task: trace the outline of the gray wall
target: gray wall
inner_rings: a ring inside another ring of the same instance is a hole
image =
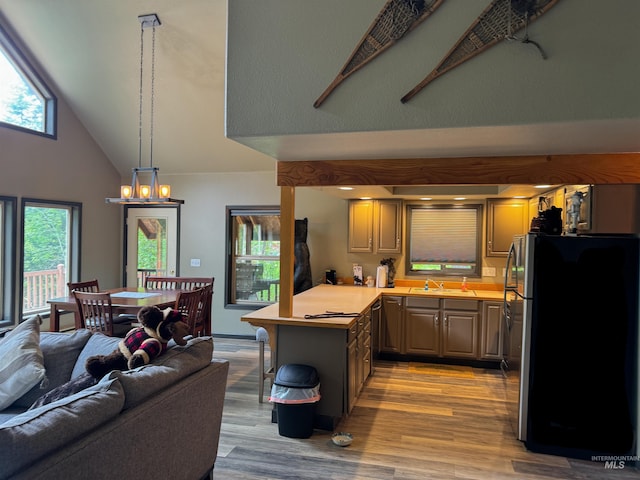
[[[101,285],[107,288],[119,285],[121,264],[120,257],[121,248],[120,219],[119,209],[105,204],[104,199],[119,191],[120,176],[62,99],[58,101],[58,136],[56,140],[30,134],[7,128],[0,128],[0,195],[18,197],[18,210],[22,198],[32,198],[82,203],[82,240],[81,265],[83,278],[99,278]],[[18,241],[17,262],[21,259],[20,245]],[[20,284],[19,278],[14,278],[16,285]],[[21,218],[19,210],[18,219],[20,226]]]
[[[326,0],[319,2],[292,0],[234,0],[228,3],[227,136],[241,140],[251,136],[287,135],[312,133],[353,132],[456,127],[534,124],[540,123],[637,118],[640,111],[640,98],[637,93],[640,70],[638,59],[637,20],[640,16],[640,3],[636,0],[561,0],[529,28],[530,38],[540,43],[548,55],[547,61],[542,59],[535,47],[517,42],[502,42],[437,79],[406,105],[399,100],[430,72],[490,2],[474,0],[447,0],[431,17],[387,51],[343,82],[318,110],[311,105],[335,77],[385,2],[381,0]]]

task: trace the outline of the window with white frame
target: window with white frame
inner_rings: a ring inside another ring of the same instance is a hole
[[[56,119],[56,98],[34,70],[16,45],[9,37],[5,30],[0,25],[0,125],[46,136],[55,137]]]

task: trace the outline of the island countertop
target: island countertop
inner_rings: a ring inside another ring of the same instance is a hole
[[[326,328],[349,329],[359,315],[364,312],[379,298],[383,295],[404,296],[430,296],[440,298],[467,298],[473,300],[484,300],[497,301],[502,300],[504,294],[500,291],[486,290],[474,290],[464,293],[457,289],[431,290],[427,292],[415,287],[375,288],[362,286],[321,284],[293,297],[293,317],[279,317],[279,307],[278,302],[242,316],[241,320],[250,323],[257,323],[261,325],[278,325],[305,326]],[[305,319],[305,315],[314,315],[323,314],[327,312],[334,312],[353,313],[353,317],[334,317],[315,319]]]

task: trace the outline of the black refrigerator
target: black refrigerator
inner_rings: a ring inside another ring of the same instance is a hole
[[[532,451],[586,459],[602,455],[638,455],[638,341],[640,239],[635,236],[595,235],[583,236],[557,236],[541,234],[528,234],[514,238],[505,271],[505,342],[502,366],[515,435]]]

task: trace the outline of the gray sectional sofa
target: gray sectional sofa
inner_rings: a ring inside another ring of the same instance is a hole
[[[191,338],[185,346],[170,345],[168,351],[148,365],[124,372],[115,371],[106,376],[96,385],[78,393],[34,409],[28,409],[38,397],[84,372],[84,362],[89,355],[110,353],[120,339],[80,330],[73,333],[40,333],[40,344],[47,380],[39,383],[0,413],[0,479],[109,479],[118,478],[153,479],[163,478],[190,479],[211,478],[217,454],[224,398],[229,365],[227,361],[213,360],[213,339],[209,337]]]

